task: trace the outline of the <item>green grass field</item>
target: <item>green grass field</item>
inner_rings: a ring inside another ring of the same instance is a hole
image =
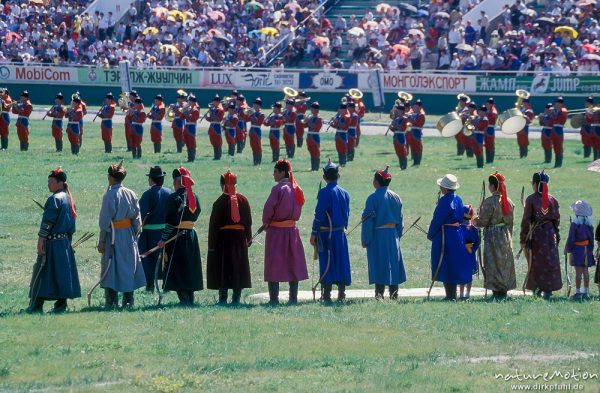
[[[175,293],[166,295],[161,308],[155,307],[155,296],[137,292],[135,310],[102,312],[102,290],[96,290],[91,310],[83,297],[70,303],[70,313],[58,316],[28,316],[17,313],[28,304],[27,294],[41,213],[30,199],[44,202],[48,194],[46,182],[48,172],[60,164],[67,172],[78,209],[78,232],[90,231],[98,233],[97,220],[108,165],[124,158],[128,176],[123,184],[141,194],[147,187],[146,172],[151,165],[160,164],[169,174],[186,156],[174,154],[174,142],[167,132],[163,155],[153,155],[148,135],[144,143],[144,158],[135,161],[125,152],[122,126],[117,124],[114,140],[115,154],[105,156],[98,129],[87,124],[80,157],[70,155],[67,141],[64,153],[55,153],[48,122],[33,121],[30,151],[21,154],[13,128],[8,152],[0,152],[0,176],[3,185],[0,200],[0,391],[148,392],[207,391],[215,392],[322,391],[508,392],[517,381],[505,381],[495,375],[511,373],[600,372],[600,302],[574,303],[566,300],[564,289],[550,302],[528,297],[492,304],[482,299],[455,304],[418,299],[395,302],[355,301],[330,307],[312,303],[274,308],[250,302],[237,308],[215,306],[216,292],[197,292],[198,307],[179,309]],[[390,163],[394,177],[391,187],[403,198],[405,225],[422,215],[421,225],[428,225],[437,197],[436,179],[447,173],[457,173],[461,186],[459,192],[465,203],[479,204],[482,180],[497,169],[507,176],[509,195],[518,206],[522,185],[529,195],[531,174],[543,168],[540,142],[533,139],[528,160],[519,160],[515,140],[498,139],[496,165],[476,170],[474,159],[456,158],[454,139],[431,138],[426,140],[423,166],[400,173],[390,137],[363,137],[354,162],[342,169],[340,183],[351,194],[351,226],[358,222],[366,198],[372,191],[372,172]],[[199,137],[198,160],[189,167],[203,208],[197,228],[204,258],[210,206],[220,193],[219,175],[230,167],[238,174],[238,191],[249,197],[257,229],[264,203],[273,184],[270,159],[261,168],[252,167],[249,146],[242,156],[214,163],[204,127]],[[587,171],[580,144],[569,140],[566,145],[564,169],[550,170],[550,190],[562,205],[562,239],[567,238],[569,205],[578,198],[586,199],[600,211],[597,194],[598,174]],[[408,280],[404,287],[426,287],[429,283],[429,241],[416,230],[401,239]],[[309,273],[313,272],[312,252],[307,242],[321,174],[309,172],[308,152],[298,149],[294,174],[307,195],[300,227],[305,244]],[[84,294],[99,278],[99,259],[93,239],[77,250],[77,264]],[[358,230],[349,237],[354,289],[368,288],[366,257]],[[268,290],[263,280],[263,246],[254,243],[250,253],[254,287],[242,296]],[[587,392],[600,392],[598,377],[587,380],[556,378],[548,382],[539,379],[525,384],[550,383],[580,383]],[[322,161],[336,157],[332,135],[326,134],[322,143]],[[523,260],[517,262],[517,285],[523,282],[525,266]],[[301,283],[301,290],[310,290],[311,280]],[[263,139],[266,159],[270,156],[267,139]],[[515,221],[520,224],[522,209],[517,207]],[[475,278],[474,285],[481,286],[481,279]]]

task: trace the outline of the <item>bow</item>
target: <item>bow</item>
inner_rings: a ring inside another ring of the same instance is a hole
[[[526,186],[522,186],[522,188],[520,198],[521,204],[524,209],[525,206],[524,197],[525,187]]]
[[[351,230],[346,233],[346,236],[350,235],[355,229],[366,221],[374,216],[376,214],[373,212],[368,213],[368,214],[361,218],[360,222],[354,226]]]
[[[180,227],[183,217],[183,215],[187,206],[187,189],[183,195],[183,202],[181,206],[181,213],[178,226],[177,231],[174,237],[175,241],[173,245],[173,251],[170,257],[166,272],[163,278],[163,287],[165,289],[168,278],[172,262],[175,253],[175,249],[177,242],[178,237],[179,239],[181,229]],[[159,287],[156,287],[158,295],[157,305],[159,306],[161,305],[162,297],[161,292]],[[157,276],[158,272],[158,268],[155,268],[155,285],[158,281]],[[164,261],[164,250],[163,252],[163,263]]]
[[[480,246],[477,250],[477,258],[479,263],[480,269],[482,272],[484,280],[484,284],[485,282],[486,274],[484,266],[483,267],[482,250],[481,252],[482,247]],[[478,216],[479,214],[486,196],[485,181],[483,181],[479,208],[478,209]],[[483,239],[482,232],[481,228],[478,228],[478,234],[481,244]],[[487,297],[487,289],[486,287],[484,297],[488,298]]]
[[[317,283],[313,286],[312,290],[313,296],[313,301],[316,301],[316,289],[322,282],[329,270],[331,263],[331,243],[333,228],[332,222],[330,214],[326,211],[327,216],[329,224],[329,229],[327,249],[328,256],[327,259],[327,263],[323,273],[320,277]],[[320,237],[316,240],[319,241]],[[322,284],[321,287],[322,290]]]
[[[109,250],[111,255],[109,256],[105,271],[101,275],[100,279],[91,289],[87,294],[88,307],[91,307],[91,298],[93,291],[103,282],[106,277],[110,269],[113,257],[114,251],[113,247],[115,242],[115,230],[114,225],[111,221],[111,242]]]
[[[567,297],[569,297],[571,292],[572,286],[568,270],[568,258],[566,250],[564,254],[565,273],[567,284]],[[586,261],[587,263],[587,246],[584,251],[585,253]],[[572,224],[572,220],[571,216],[569,216],[570,224]],[[587,268],[587,264],[586,262],[586,266]]]
[[[402,236],[403,236],[409,232],[415,226],[423,231],[422,228],[419,227],[417,223],[421,218],[421,216],[419,216],[407,229],[403,231]]]
[[[31,200],[39,207],[43,210],[45,210],[44,206],[39,203],[39,202],[34,199]]]

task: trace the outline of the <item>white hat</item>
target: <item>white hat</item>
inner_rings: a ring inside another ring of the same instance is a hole
[[[455,190],[459,188],[460,186],[458,182],[458,180],[456,176],[452,174],[446,174],[444,177],[437,180],[437,183],[439,186],[449,190]]]
[[[569,206],[577,216],[592,216],[593,212],[592,208],[588,203],[583,200],[579,200]]]

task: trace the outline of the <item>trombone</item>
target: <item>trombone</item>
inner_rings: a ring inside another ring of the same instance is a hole
[[[594,107],[578,108],[580,109],[567,110],[567,113],[570,114],[577,114],[592,113],[598,111],[600,111],[600,106],[592,106]]]

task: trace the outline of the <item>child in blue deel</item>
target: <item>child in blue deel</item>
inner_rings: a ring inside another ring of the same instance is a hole
[[[474,213],[474,211],[471,205],[464,205],[464,219],[460,226],[460,229],[463,234],[467,251],[467,263],[466,265],[470,267],[472,274],[478,274],[478,266],[476,256],[476,252],[480,245],[480,241],[477,228],[472,225],[472,220]],[[466,300],[470,298],[470,293],[472,285],[472,280],[467,283],[460,284],[460,300]],[[465,286],[466,288],[466,295],[465,292]]]
[[[589,275],[588,268],[595,265],[593,253],[594,243],[594,232],[592,214],[592,207],[586,202],[582,200],[578,200],[570,206],[575,215],[575,217],[571,223],[569,233],[564,252],[570,254],[570,265],[575,268],[576,282],[576,294],[572,296],[572,300],[585,300],[589,299],[588,293],[589,289]],[[581,289],[582,277],[583,279],[583,292]]]

